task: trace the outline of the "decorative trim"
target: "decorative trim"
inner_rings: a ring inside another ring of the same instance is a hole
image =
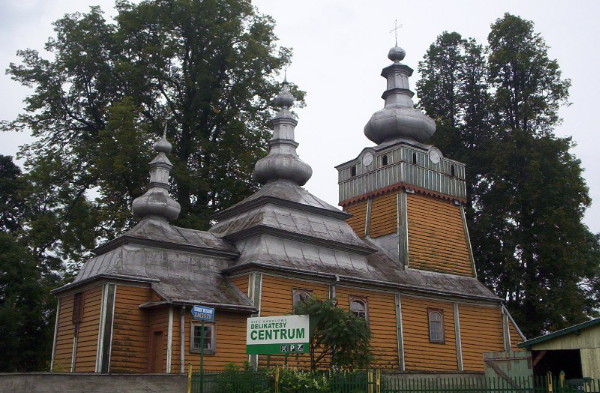
[[[185,373],[185,317],[185,310],[186,306],[185,305],[180,308],[180,372],[181,374]]]
[[[339,202],[338,205],[344,208],[356,203],[372,197],[382,195],[402,189],[414,191],[414,192],[449,201],[457,201],[462,204],[467,203],[466,199],[418,187],[408,183],[400,182],[395,184],[356,196]]]
[[[60,313],[60,307],[61,299],[59,298],[57,302],[57,305],[55,317],[55,325],[54,329],[53,342],[51,358],[50,371],[54,371],[53,369],[55,356],[58,327],[58,321]]]
[[[166,372],[171,374],[172,360],[172,351],[173,329],[173,307],[172,304],[169,308],[168,323],[167,343],[166,366]]]
[[[401,303],[401,299],[400,294],[396,294],[395,297],[396,317],[397,331],[397,339],[398,353],[399,365],[401,372],[406,370],[404,349],[403,336],[403,325]]]
[[[455,330],[456,353],[457,359],[458,371],[464,371],[461,336],[460,327],[460,321],[459,308],[458,303],[454,303],[453,306]]]
[[[107,288],[108,284],[104,283],[102,289],[100,317],[98,331],[98,337],[96,355],[96,361],[95,372],[100,373],[102,366],[102,349],[104,346],[104,334],[106,309],[108,292]]]
[[[461,204],[460,208],[461,216],[461,220],[462,220],[465,237],[468,249],[469,256],[472,267],[473,275],[473,277],[477,278],[476,264],[475,263],[470,236],[467,224],[465,210],[464,212],[464,208]]]
[[[368,197],[367,202],[365,217],[365,224],[364,237],[369,236],[370,232],[371,223],[371,219],[372,205],[373,199]]]
[[[398,254],[400,263],[404,269],[407,269],[409,264],[409,249],[408,226],[407,199],[406,190],[400,189],[397,195],[397,218],[398,224],[399,246]]]
[[[501,308],[502,320],[503,336],[503,340],[504,350],[508,352],[509,351],[511,350],[511,340],[510,335],[509,320],[504,310],[504,309],[503,305]]]

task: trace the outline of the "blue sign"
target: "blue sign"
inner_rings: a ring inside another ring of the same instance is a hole
[[[214,322],[215,313],[215,309],[214,308],[196,305],[194,305],[191,311],[192,314],[194,318],[200,320],[208,322]]]

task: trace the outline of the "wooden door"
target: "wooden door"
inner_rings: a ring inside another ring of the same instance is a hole
[[[154,373],[159,373],[163,372],[163,331],[154,331],[151,336],[149,366],[149,372]]]

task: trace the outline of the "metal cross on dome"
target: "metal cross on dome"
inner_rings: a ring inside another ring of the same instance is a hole
[[[403,25],[402,24],[398,25],[398,21],[397,18],[394,22],[395,24],[395,28],[389,31],[390,33],[393,32],[394,32],[395,36],[396,46],[398,45],[398,39],[397,33],[400,28],[402,28]]]

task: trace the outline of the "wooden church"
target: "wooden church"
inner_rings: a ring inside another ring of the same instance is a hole
[[[86,262],[73,282],[53,291],[59,299],[51,365],[52,371],[114,373],[182,373],[189,362],[198,368],[201,328],[189,311],[194,304],[217,308],[215,322],[205,325],[205,369],[220,370],[228,363],[266,365],[266,356],[246,355],[245,340],[246,318],[292,314],[294,304],[309,296],[337,299],[338,306],[348,309],[369,321],[376,367],[398,371],[475,372],[484,370],[483,353],[511,350],[524,338],[500,300],[477,280],[463,206],[466,200],[465,165],[444,157],[438,149],[426,143],[435,130],[435,122],[414,108],[408,81],[413,69],[401,63],[406,52],[394,46],[388,56],[392,63],[381,71],[387,82],[384,108],[373,115],[363,132],[376,146],[365,148],[357,157],[338,166],[341,211],[301,188],[312,175],[312,168],[298,158],[294,136],[297,121],[289,109],[294,101],[285,84],[274,103],[281,108],[272,121],[273,134],[268,155],[257,162],[253,176],[263,185],[259,191],[239,203],[215,215],[216,224],[207,232],[170,225],[180,212],[180,205],[168,195],[168,181],[172,166],[167,156],[172,148],[164,137],[155,146],[158,155],[150,164],[150,185],[148,191],[133,202],[133,213],[141,220],[135,227],[94,250],[96,256]],[[306,366],[307,355],[271,358],[270,364],[287,362],[290,366]]]

